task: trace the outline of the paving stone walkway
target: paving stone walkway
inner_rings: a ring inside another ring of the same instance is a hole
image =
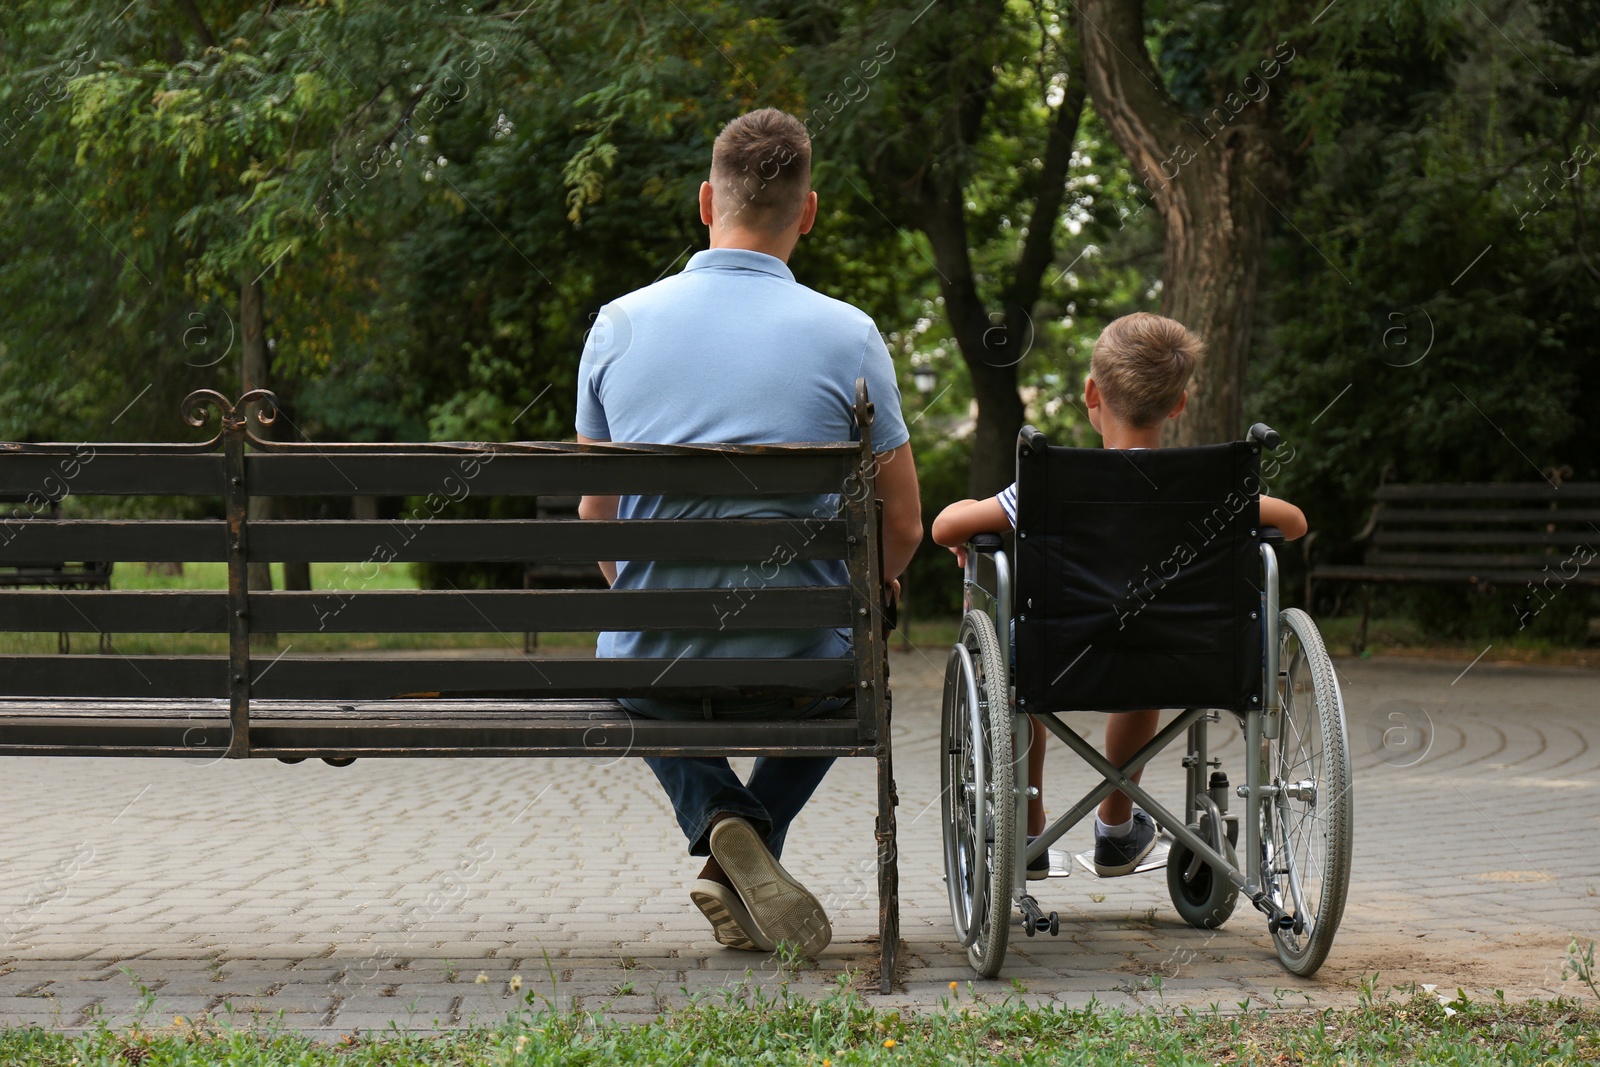
[[[11,815],[0,826],[0,1022],[62,1028],[204,1016],[278,1024],[326,1036],[390,1026],[426,1030],[494,1022],[527,998],[642,1020],[698,994],[739,995],[758,985],[820,993],[875,961],[876,885],[871,823],[876,797],[871,761],[842,761],[791,833],[786,864],[826,902],[836,937],[815,968],[784,976],[769,958],[718,948],[683,888],[695,872],[661,793],[642,762],[596,760],[363,760],[352,766],[87,759],[1,759],[0,796]],[[1245,906],[1221,932],[1192,931],[1175,917],[1160,872],[1103,882],[1081,871],[1045,882],[1038,899],[1062,917],[1060,937],[1015,938],[1004,981],[975,982],[952,935],[941,875],[937,756],[940,651],[894,656],[905,989],[874,1003],[935,1008],[957,980],[963,997],[1119,1005],[1347,1003],[1374,972],[1379,985],[1415,981],[1521,998],[1579,992],[1559,976],[1569,938],[1600,939],[1600,677],[1590,671],[1381,660],[1339,662],[1357,767],[1357,830],[1351,898],[1332,958],[1313,980],[1294,979],[1278,966],[1262,922]],[[1047,770],[1047,803],[1065,807],[1089,782],[1057,745]],[[1181,775],[1175,756],[1148,772],[1158,795],[1177,799]],[[1242,743],[1231,730],[1213,746],[1238,778]],[[1083,826],[1063,841],[1074,852],[1091,843]],[[1081,715],[1074,724],[1095,736],[1099,719]]]

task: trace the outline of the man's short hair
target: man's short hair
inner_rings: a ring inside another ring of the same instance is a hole
[[[1172,410],[1183,393],[1204,350],[1201,340],[1177,321],[1141,311],[1111,321],[1097,340],[1091,360],[1091,374],[1113,415],[1135,427],[1146,428],[1159,424]]]
[[[715,139],[710,176],[719,223],[770,232],[783,231],[799,217],[810,189],[811,142],[803,124],[793,116],[775,108],[764,108],[741,116],[729,122]]]

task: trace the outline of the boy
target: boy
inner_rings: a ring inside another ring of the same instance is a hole
[[[1083,396],[1091,425],[1102,437],[1104,447],[1123,449],[1157,448],[1164,421],[1177,418],[1187,403],[1187,384],[1202,353],[1202,341],[1176,321],[1148,313],[1136,313],[1114,320],[1102,333],[1095,346]],[[1131,799],[1118,790],[1101,802],[1095,822],[1095,869],[1101,878],[1130,874],[1153,848],[1158,831],[1149,814],[1132,808]],[[945,508],[933,523],[932,540],[955,553],[959,565],[965,566],[965,545],[976,533],[1008,531],[1016,526],[1017,490],[1015,483],[993,498],[960,501]],[[1158,726],[1159,710],[1112,713],[1107,726],[1106,757],[1121,766],[1155,735]],[[1302,511],[1291,504],[1261,495],[1260,523],[1276,527],[1290,540],[1303,536],[1308,527]],[[1029,752],[1029,782],[1042,784],[1044,730],[1035,722]],[[1029,801],[1028,832],[1030,839],[1046,829],[1042,789]],[[1029,865],[1029,879],[1048,877],[1048,859],[1044,855]]]

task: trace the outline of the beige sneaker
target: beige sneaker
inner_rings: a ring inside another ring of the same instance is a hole
[[[690,898],[711,923],[716,941],[727,947],[749,951],[773,951],[774,945],[757,938],[753,921],[736,891],[718,882],[707,879],[698,879],[691,885]]]
[[[735,888],[752,922],[744,928],[754,942],[776,946],[784,941],[794,944],[806,955],[816,955],[831,942],[831,924],[819,901],[784,869],[772,855],[752,825],[744,819],[733,817],[718,822],[710,833],[710,851]]]

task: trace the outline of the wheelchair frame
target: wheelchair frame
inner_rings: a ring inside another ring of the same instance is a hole
[[[1231,915],[1239,891],[1265,916],[1280,960],[1293,974],[1311,975],[1323,964],[1341,917],[1348,885],[1353,814],[1347,734],[1338,683],[1315,624],[1302,610],[1279,611],[1278,531],[1264,527],[1259,548],[1265,594],[1263,706],[1237,712],[1246,746],[1245,782],[1232,793],[1244,801],[1244,863],[1237,861],[1238,816],[1228,811],[1230,789],[1207,745],[1207,729],[1222,713],[1202,707],[1185,707],[1120,768],[1052,713],[1017,708],[1009,638],[1014,597],[1010,562],[998,535],[981,535],[969,544],[964,581],[968,610],[948,663],[944,704],[944,795],[946,874],[956,930],[980,976],[995,977],[1003,964],[1012,908],[1021,909],[1024,933],[1058,932],[1058,915],[1044,912],[1025,879],[1027,866],[1119,789],[1150,814],[1173,839],[1168,871],[1169,890],[1182,918],[1192,926],[1215,929]],[[1019,844],[1017,828],[1027,829],[1027,800],[1038,791],[1028,780],[1029,719],[1035,719],[1098,773],[1102,779],[1030,843]],[[1186,733],[1186,801],[1181,819],[1130,777]],[[1307,733],[1284,703],[1307,689],[1317,732],[1319,768],[1302,778],[1280,759],[1295,736]],[[1308,805],[1307,823],[1323,822],[1323,855],[1315,865],[1296,857],[1293,805]],[[1316,900],[1310,900],[1303,865],[1321,868]],[[990,559],[996,574],[992,591],[979,580],[979,559]],[[1275,448],[1278,434],[1257,423],[1251,439]],[[1291,640],[1296,647],[1287,665],[1280,657]]]

